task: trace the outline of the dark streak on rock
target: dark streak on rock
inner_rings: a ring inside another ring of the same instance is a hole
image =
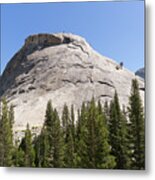
[[[103,97],[107,97],[112,98],[112,96],[105,94],[101,95],[100,94],[99,98]]]
[[[73,42],[72,43],[73,45],[79,47],[82,51],[83,53],[87,54],[88,57],[89,55],[89,53],[88,52],[84,50],[83,46],[79,45],[81,44],[77,44]]]
[[[113,88],[115,88],[114,85],[111,84],[105,81],[96,81],[100,84],[104,84]]]

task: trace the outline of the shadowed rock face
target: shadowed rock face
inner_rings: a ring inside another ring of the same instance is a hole
[[[145,77],[145,72],[144,68],[142,68],[138,69],[135,73],[135,75],[136,75],[144,79]]]
[[[41,126],[44,120],[44,116],[47,102],[50,98],[54,107],[58,108],[60,114],[65,103],[69,105],[74,104],[75,109],[79,109],[83,101],[87,102],[94,96],[96,100],[101,100],[101,102],[110,101],[114,94],[115,90],[117,90],[121,105],[127,106],[128,101],[128,97],[130,94],[131,81],[133,78],[137,78],[139,82],[141,96],[144,103],[144,82],[133,73],[124,68],[120,69],[117,69],[118,64],[114,61],[106,57],[102,56],[92,49],[88,43],[81,37],[76,35],[60,33],[58,34],[41,34],[29,36],[26,40],[24,45],[15,55],[10,61],[0,79],[0,96],[6,96],[9,102],[14,105],[15,115],[15,129],[24,129],[26,124],[28,123],[32,126]]]

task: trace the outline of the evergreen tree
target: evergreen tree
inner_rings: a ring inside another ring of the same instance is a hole
[[[109,122],[109,135],[111,147],[111,153],[116,159],[116,164],[115,168],[118,169],[129,169],[130,165],[130,152],[128,146],[128,139],[127,135],[128,131],[127,122],[125,117],[122,112],[120,108],[118,96],[116,91],[114,97],[114,98],[110,106],[110,118],[108,124]]]
[[[47,131],[49,131],[50,133],[51,129],[51,128],[53,124],[53,109],[51,101],[49,100],[47,104],[45,118],[45,123],[44,124],[47,129]]]
[[[74,107],[75,106],[71,105],[71,128],[73,140],[75,143],[75,120]],[[75,146],[75,145],[74,144],[74,146]]]
[[[12,161],[13,151],[13,131],[12,133],[13,121],[14,121],[13,116],[11,116],[13,113],[13,109],[11,106],[11,111],[9,111],[9,109],[5,97],[2,101],[1,108],[2,112],[0,122],[0,166],[8,166],[8,167],[13,165],[13,159]]]
[[[23,165],[26,167],[35,167],[34,160],[35,162],[35,153],[32,142],[32,136],[30,128],[29,130],[29,125],[28,123],[25,131],[25,136],[22,143],[23,143],[24,159],[25,164]]]
[[[94,97],[91,102],[86,107],[84,103],[83,104],[81,109],[81,113],[79,117],[78,124],[78,133],[77,140],[78,138],[77,149],[77,167],[90,168],[112,168],[115,166],[115,162],[114,158],[110,153],[110,146],[108,142],[108,131],[107,127],[105,123],[105,116],[103,112],[102,107],[100,102],[98,102],[98,106],[95,105],[95,102]]]
[[[88,114],[87,115],[88,111],[88,110],[84,102],[82,104],[81,110],[82,111],[78,110],[78,120],[76,126],[76,136],[78,140],[82,137],[80,137],[82,127],[85,127],[86,129],[87,120],[88,116],[87,118]]]
[[[63,109],[62,118],[63,131],[64,137],[64,155],[65,153],[64,160],[64,167],[72,168],[75,167],[75,135],[74,118],[74,109],[72,104],[71,109],[71,116],[70,113],[66,104],[65,104]]]
[[[41,132],[38,136],[35,137],[34,142],[35,158],[35,163],[36,167],[49,167],[49,158],[48,160],[49,154],[49,142],[47,130],[46,131],[45,126],[43,126]]]
[[[53,124],[52,133],[52,138],[53,154],[53,163],[52,161],[53,167],[63,167],[64,163],[63,165],[63,152],[64,154],[63,150],[64,152],[63,141],[63,137],[62,130],[60,124],[60,122],[57,110],[55,108],[54,112],[53,117],[54,115],[53,122],[54,120]]]
[[[45,121],[41,136],[39,141],[38,144],[40,151],[37,152],[38,157],[40,154],[42,162],[39,162],[40,165],[41,163],[43,167],[63,167],[63,137],[62,130],[60,124],[60,120],[56,109],[53,110],[52,105],[50,100],[47,104],[45,119]]]
[[[98,102],[98,104],[97,111],[98,109],[96,120],[96,132],[95,132],[97,148],[96,151],[96,168],[109,169],[113,169],[111,168],[115,167],[115,157],[110,154],[111,152],[110,146],[108,140],[109,142],[109,133],[107,127],[105,116],[104,111],[103,113],[102,107],[100,102]]]
[[[72,132],[72,128],[71,125],[68,125],[67,132],[66,130],[67,135],[65,139],[64,154],[65,154],[64,161],[64,167],[72,168],[75,167],[76,162],[75,161],[75,153],[74,140]]]
[[[105,120],[105,121],[107,125],[110,118],[110,109],[109,105],[107,101],[105,101],[104,106],[103,110],[104,108]]]
[[[81,168],[88,168],[87,163],[88,165],[88,155],[87,157],[88,150],[87,141],[88,133],[87,122],[88,114],[87,116],[88,111],[87,113],[87,108],[85,104],[86,103],[83,103],[81,109],[81,111],[78,110],[78,118],[76,126],[76,137],[75,141],[76,157],[76,167]]]
[[[52,159],[53,159],[51,150],[52,148],[52,134],[53,120],[53,109],[50,99],[47,104],[45,116],[45,120],[41,133],[38,137],[35,144],[36,154],[36,162],[38,167],[53,167],[53,165],[51,163]]]
[[[62,124],[64,133],[66,134],[67,129],[69,124],[70,124],[70,117],[68,108],[66,104],[65,104],[63,109],[62,116]]]
[[[95,101],[93,97],[92,99],[89,106],[88,113],[88,120],[87,124],[88,132],[87,142],[88,146],[88,153],[87,155],[89,159],[88,164],[88,168],[95,168],[95,155],[96,155],[95,153],[97,148],[97,144],[96,140],[95,131],[97,127],[96,124],[97,110],[96,112]]]
[[[13,163],[15,167],[24,167],[25,165],[24,156],[24,152],[21,148],[21,147],[18,146],[18,142],[16,140],[15,145],[15,146],[13,154]]]
[[[40,149],[44,147],[41,147],[41,132],[38,136],[36,135],[33,141],[35,154],[35,162],[34,162],[36,167],[42,167],[41,162],[41,157],[42,159],[40,151],[42,150]]]
[[[143,108],[139,92],[139,87],[138,82],[135,78],[134,80],[132,80],[131,94],[129,98],[129,106],[128,111],[129,111],[130,129],[130,141],[132,152],[132,168],[135,169],[144,169],[145,167],[145,138],[144,119],[144,115]]]
[[[100,102],[98,102],[98,106],[96,107],[94,98],[93,98],[90,104],[88,111],[88,154],[89,160],[88,167],[93,168],[113,168],[115,165],[115,160],[113,156],[111,155],[110,154],[110,146],[108,142],[108,132],[107,127],[105,121],[105,116],[103,112],[102,107]]]

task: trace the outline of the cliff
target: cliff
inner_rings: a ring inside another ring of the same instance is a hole
[[[75,109],[79,109],[83,101],[88,102],[94,96],[95,100],[101,100],[102,104],[105,100],[110,101],[114,94],[115,90],[117,90],[121,105],[127,106],[130,93],[131,81],[133,78],[137,78],[139,83],[141,96],[144,104],[144,81],[128,70],[124,67],[120,68],[117,62],[101,55],[91,48],[84,38],[71,34],[59,33],[57,34],[41,34],[29,36],[25,41],[25,43],[22,48],[18,51],[10,61],[0,79],[0,97],[6,96],[10,104],[14,104],[15,116],[15,129],[25,129],[25,125],[28,123],[32,126],[41,126],[44,120],[45,110],[48,99],[51,99],[54,107],[58,108],[60,115],[65,102],[69,106],[74,103]]]

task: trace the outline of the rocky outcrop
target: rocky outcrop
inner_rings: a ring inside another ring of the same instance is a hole
[[[120,69],[117,68],[118,64],[114,61],[106,57],[102,56],[92,49],[85,39],[77,35],[60,33],[58,34],[41,34],[29,36],[26,40],[24,46],[15,55],[8,64],[0,80],[0,96],[6,96],[9,102],[14,105],[15,115],[15,129],[24,129],[27,122],[32,126],[35,127],[41,126],[44,120],[45,109],[48,100],[51,99],[53,106],[59,109],[59,113],[61,113],[64,103],[69,105],[74,104],[75,109],[78,109],[81,105],[83,101],[87,102],[94,96],[97,101],[99,98],[102,102],[111,100],[114,94],[115,90],[117,90],[121,105],[127,106],[128,102],[128,97],[130,93],[131,81],[134,78],[138,78],[142,100],[144,103],[144,83],[142,79],[138,77],[133,73],[124,68]]]
[[[144,68],[142,68],[138,69],[135,73],[135,75],[136,75],[144,79],[145,77],[145,72]]]

